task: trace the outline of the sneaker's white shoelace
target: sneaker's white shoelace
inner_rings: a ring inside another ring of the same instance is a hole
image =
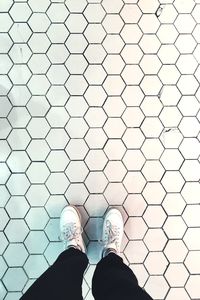
[[[105,240],[101,239],[98,240],[100,244],[102,244],[105,248],[108,244],[112,243],[115,243],[118,250],[119,250],[119,227],[116,225],[110,224],[112,223],[108,220],[106,220],[106,221],[105,238],[103,239]]]
[[[75,239],[76,242],[78,242],[78,238],[79,238],[83,231],[83,229],[82,227],[78,227],[77,228],[76,223],[72,222],[62,226],[61,235],[59,236],[59,240],[62,241],[64,241],[66,247],[68,241]]]

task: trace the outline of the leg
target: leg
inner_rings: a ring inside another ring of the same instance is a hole
[[[72,299],[77,300],[82,300],[82,287],[83,275],[86,268],[88,264],[88,259],[85,253],[86,249],[85,244],[82,237],[81,216],[77,208],[69,205],[64,208],[61,214],[60,221],[60,225],[61,237],[64,243],[64,249],[68,249],[61,254],[53,265],[37,280],[34,283],[21,298],[21,300],[49,299],[51,300],[56,299],[63,300],[61,299],[70,300]]]
[[[95,299],[96,300],[120,300],[124,299],[129,300],[153,300],[143,289],[138,286],[138,282],[136,277],[132,271],[128,266],[124,264],[122,258],[116,254],[111,252],[103,258],[101,260],[97,265],[93,278],[92,283],[92,293]]]
[[[82,285],[83,275],[86,268],[88,264],[88,259],[85,253],[77,249],[71,247],[60,254],[58,258],[52,266],[38,279],[34,283],[21,298],[21,300],[42,300],[47,299],[51,300],[56,299],[63,300],[61,299],[70,300],[82,300]]]

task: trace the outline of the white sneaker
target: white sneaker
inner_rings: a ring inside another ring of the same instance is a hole
[[[114,208],[110,208],[107,212],[104,218],[103,227],[102,238],[101,242],[105,245],[104,246],[102,253],[102,257],[104,257],[108,249],[109,249],[119,255],[120,253],[121,244],[123,236],[124,230],[124,223],[123,218],[121,213],[118,209]]]
[[[81,216],[78,210],[75,206],[71,205],[68,205],[62,210],[60,218],[60,226],[61,238],[64,242],[64,250],[72,246],[79,249],[80,250],[85,253],[86,251],[86,247],[84,242],[82,236],[83,229],[81,225]]]

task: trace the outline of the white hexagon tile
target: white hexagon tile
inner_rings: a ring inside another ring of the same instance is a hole
[[[28,0],[20,1],[0,0],[0,27],[0,266],[0,300],[19,299],[30,284],[51,264],[62,250],[59,240],[59,218],[62,208],[68,204],[77,205],[83,217],[84,237],[88,248],[90,263],[83,281],[83,294],[85,300],[92,300],[91,279],[98,256],[94,249],[99,250],[98,240],[100,233],[98,226],[102,224],[102,219],[109,206],[117,206],[123,214],[125,226],[122,253],[124,260],[137,275],[140,285],[146,289],[155,300],[187,300],[200,299],[200,149],[200,0],[104,0],[100,1]]]

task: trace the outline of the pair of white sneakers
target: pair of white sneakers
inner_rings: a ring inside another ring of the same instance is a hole
[[[72,205],[67,205],[62,211],[60,219],[60,226],[61,238],[64,242],[64,249],[68,249],[69,247],[73,247],[77,248],[86,254],[86,247],[82,235],[83,229],[81,225],[81,215],[79,211],[76,207]],[[124,229],[124,225],[123,218],[121,213],[118,209],[114,208],[110,208],[107,212],[104,218],[102,234],[102,238],[99,242],[103,244],[103,248],[101,257],[105,257],[109,252],[114,252],[119,255],[120,253],[121,244],[123,236]]]

